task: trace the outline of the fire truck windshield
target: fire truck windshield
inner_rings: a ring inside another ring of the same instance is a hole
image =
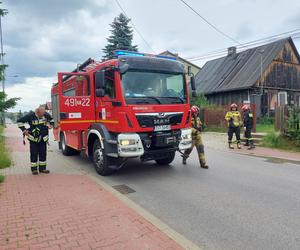
[[[185,77],[183,73],[170,73],[160,72],[138,71],[128,71],[124,74],[122,74],[122,80],[123,92],[127,103],[130,104],[179,104],[186,103],[187,99],[186,87],[185,82]]]

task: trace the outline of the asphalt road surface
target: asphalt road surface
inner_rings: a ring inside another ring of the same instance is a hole
[[[207,158],[210,169],[206,170],[198,167],[196,152],[194,151],[186,166],[181,164],[181,157],[177,156],[171,166],[159,166],[152,162],[142,163],[138,160],[131,160],[127,162],[124,168],[108,177],[99,177],[110,185],[126,185],[133,189],[134,193],[127,194],[129,198],[143,207],[189,239],[204,249],[300,249],[300,165],[289,163],[277,163],[267,159],[235,154],[211,149],[207,149]],[[71,168],[80,168],[88,174],[96,175],[91,163],[77,156],[66,157],[59,154],[56,145],[51,147],[53,152],[48,156],[56,158],[49,161],[61,162]]]

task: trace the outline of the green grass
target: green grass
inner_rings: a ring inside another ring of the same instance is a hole
[[[215,126],[208,126],[210,127],[206,127],[204,130],[204,132],[212,132],[225,133],[227,132],[227,128],[223,127]]]
[[[256,126],[256,132],[263,133],[273,133],[275,132],[274,125],[275,124],[267,123],[257,123]]]
[[[266,147],[280,149],[289,151],[300,152],[300,147],[293,141],[277,133],[273,132],[269,133],[263,138],[261,146]]]
[[[5,147],[5,137],[3,135],[3,126],[0,126],[0,169],[8,167],[11,165],[11,160],[10,156]]]
[[[0,183],[4,182],[5,178],[5,176],[1,175],[0,176]]]

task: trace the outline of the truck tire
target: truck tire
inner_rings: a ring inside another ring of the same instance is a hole
[[[100,175],[104,176],[108,175],[112,173],[112,169],[109,168],[109,157],[105,155],[104,150],[101,146],[99,139],[95,140],[93,147],[93,161],[96,172]]]
[[[168,157],[160,159],[155,160],[158,165],[169,165],[172,161],[173,163],[173,161],[175,157],[175,152],[176,151],[172,152],[168,155]]]
[[[74,153],[74,149],[73,149],[70,147],[66,145],[66,142],[64,134],[62,133],[60,137],[59,148],[60,146],[63,155],[68,156],[72,155]]]

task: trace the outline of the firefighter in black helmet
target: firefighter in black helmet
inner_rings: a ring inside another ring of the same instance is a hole
[[[38,175],[38,169],[40,173],[48,174],[50,172],[46,168],[46,161],[47,145],[49,138],[49,129],[53,124],[53,120],[50,114],[45,111],[45,108],[41,106],[35,110],[35,112],[31,111],[26,115],[17,120],[18,126],[22,131],[24,137],[28,137],[27,138],[30,144],[30,152],[31,170],[33,175]],[[29,128],[27,130],[25,127],[25,123],[29,124]]]
[[[196,105],[191,107],[192,119],[192,147],[189,149],[185,150],[183,156],[182,154],[183,160],[183,164],[185,165],[187,159],[195,146],[196,147],[201,168],[207,169],[209,168],[207,164],[206,163],[204,151],[204,147],[201,134],[202,130],[202,123],[199,116],[199,109]]]
[[[240,136],[240,127],[243,125],[242,120],[240,112],[237,109],[237,104],[234,103],[230,105],[230,109],[232,109],[226,113],[225,119],[228,123],[228,144],[230,149],[234,149],[232,142],[233,134],[235,134],[237,143],[237,148],[240,149],[241,149]]]

